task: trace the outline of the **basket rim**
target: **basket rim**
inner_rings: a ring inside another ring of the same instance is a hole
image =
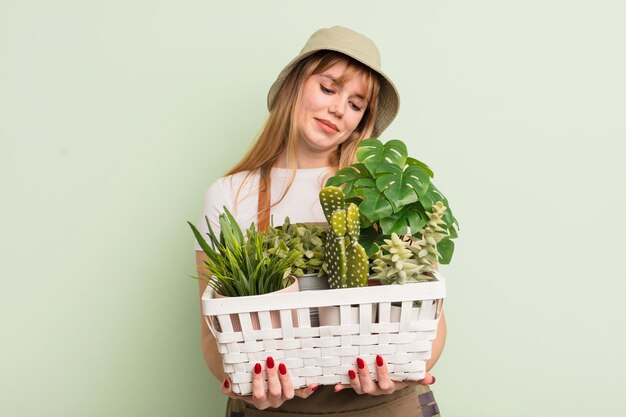
[[[444,276],[436,271],[437,281],[424,282],[401,285],[386,285],[336,289],[315,290],[292,293],[274,293],[251,296],[213,298],[214,290],[208,285],[202,296],[202,309],[203,315],[208,316],[278,310],[358,304],[367,304],[385,302],[394,302],[441,299],[446,297],[446,281]]]

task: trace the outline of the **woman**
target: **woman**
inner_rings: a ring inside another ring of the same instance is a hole
[[[206,215],[216,231],[220,228],[216,219],[226,205],[242,226],[256,221],[260,228],[268,227],[270,212],[276,224],[281,224],[287,215],[293,222],[321,222],[325,220],[318,198],[319,191],[328,176],[355,161],[356,145],[363,139],[380,134],[396,116],[399,105],[399,96],[391,81],[380,71],[380,57],[375,44],[364,36],[341,26],[320,30],[313,34],[301,52],[279,75],[268,94],[269,117],[258,139],[242,161],[209,188],[205,196],[201,225]],[[429,372],[421,382],[396,382],[389,379],[384,357],[376,356],[377,383],[370,378],[367,363],[355,357],[355,368],[348,373],[352,384],[318,387],[314,385],[294,390],[287,367],[268,358],[265,366],[269,389],[264,388],[261,375],[262,363],[255,366],[252,396],[241,397],[231,392],[231,384],[223,371],[220,357],[213,337],[203,322],[202,329],[203,350],[208,367],[222,383],[222,392],[230,397],[228,415],[265,416],[296,414],[303,416],[314,415],[377,416],[384,413],[390,416],[432,416],[438,414],[437,406],[427,385],[436,381]],[[427,370],[432,367],[440,355],[445,338],[445,320],[442,315],[433,349],[433,357],[427,362]],[[204,275],[204,253],[196,245],[197,274]],[[200,282],[200,295],[207,285]]]

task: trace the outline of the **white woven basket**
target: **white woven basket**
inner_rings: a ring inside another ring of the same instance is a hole
[[[265,379],[265,359],[270,356],[287,366],[295,388],[315,384],[324,385],[349,382],[348,369],[354,369],[357,356],[365,360],[375,379],[375,358],[378,353],[386,359],[391,380],[420,380],[425,376],[425,362],[430,358],[445,291],[445,279],[438,273],[438,281],[400,285],[389,285],[254,296],[247,297],[213,298],[213,290],[209,286],[202,297],[202,308],[205,319],[216,339],[225,370],[232,382],[233,392],[243,395],[251,394],[253,366],[260,362]],[[339,325],[312,327],[310,319],[313,308],[335,306],[340,312]],[[273,328],[269,310],[280,311],[281,328]],[[392,303],[401,303],[399,321],[392,320]],[[233,319],[241,323],[241,331],[233,330]],[[258,315],[259,328],[253,328],[253,315]],[[358,321],[350,312],[358,304]],[[421,307],[414,307],[414,301],[421,301]]]

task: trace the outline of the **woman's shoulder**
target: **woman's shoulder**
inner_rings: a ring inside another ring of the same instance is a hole
[[[224,176],[217,179],[208,186],[207,193],[216,193],[223,194],[236,193],[242,185],[253,183],[255,183],[254,179],[258,177],[257,172],[246,171],[242,171],[233,174]]]

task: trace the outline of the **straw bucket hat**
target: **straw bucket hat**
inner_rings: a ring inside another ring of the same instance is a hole
[[[280,73],[268,92],[267,100],[269,109],[271,110],[276,96],[287,76],[299,62],[318,51],[325,50],[340,52],[367,66],[380,75],[381,82],[377,115],[372,135],[377,138],[392,121],[398,113],[399,107],[399,94],[391,80],[382,72],[380,54],[378,49],[372,40],[363,35],[341,26],[321,29],[315,32],[309,39],[298,56],[291,61]]]

